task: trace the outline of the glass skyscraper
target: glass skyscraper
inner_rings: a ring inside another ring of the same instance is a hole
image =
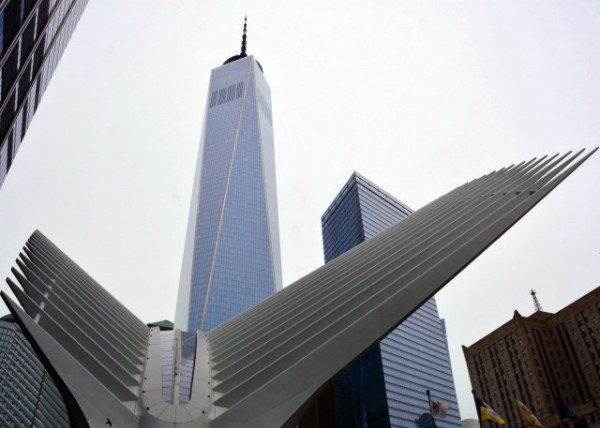
[[[435,298],[431,298],[400,325],[352,366],[338,376],[334,382],[335,422],[338,427],[430,427],[429,409],[426,391],[430,390],[432,396],[449,404],[450,408],[445,419],[436,419],[437,428],[461,427],[461,425],[446,339],[438,314]],[[322,225],[325,261],[330,261],[411,214],[412,210],[401,202],[359,174],[354,173],[331,204],[322,217]]]
[[[18,149],[61,56],[87,3],[87,0],[9,0],[0,2],[0,188]]]
[[[251,56],[246,55],[246,32],[245,25],[241,53],[230,58],[221,66],[212,70],[205,110],[205,115],[192,198],[175,322],[176,327],[186,331],[209,330],[269,296],[282,287],[273,137],[270,89],[264,77],[261,65]]]

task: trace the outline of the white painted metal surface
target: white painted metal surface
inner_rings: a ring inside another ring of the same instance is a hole
[[[401,222],[315,271],[240,315],[199,337],[190,402],[184,406],[161,402],[159,368],[159,339],[63,253],[38,232],[30,237],[14,273],[22,288],[8,280],[24,311],[2,293],[3,297],[65,396],[73,398],[68,402],[74,426],[104,426],[107,419],[116,426],[162,427],[258,427],[295,426],[304,408],[325,384],[404,320],[487,248],[592,154],[585,156],[567,154],[526,162],[496,171],[464,185],[427,205]],[[98,398],[92,404],[90,393]]]

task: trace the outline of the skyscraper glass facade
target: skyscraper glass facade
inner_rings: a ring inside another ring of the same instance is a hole
[[[264,77],[260,64],[252,57],[244,54],[235,57],[212,71],[193,193],[175,321],[176,327],[188,331],[209,330],[269,296],[282,287],[275,175],[274,149],[270,89]]]
[[[9,0],[0,2],[0,188],[18,149],[61,56],[87,3],[87,0]]]
[[[20,329],[14,322],[11,315],[0,318],[0,427],[69,427],[69,420],[64,402],[58,390]]]
[[[351,367],[337,377],[334,384],[335,393],[336,421],[338,427],[429,427],[429,410],[426,391],[430,390],[432,396],[449,404],[450,408],[445,419],[435,419],[438,428],[460,427],[461,424],[445,335],[438,314],[435,298],[432,298]],[[413,211],[408,207],[357,173],[354,173],[322,217],[322,223],[325,259],[328,262],[406,217]]]

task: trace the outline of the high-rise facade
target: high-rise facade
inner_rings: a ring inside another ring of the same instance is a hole
[[[513,318],[469,347],[463,347],[472,386],[476,394],[492,406],[507,422],[507,426],[523,426],[516,403],[517,399],[526,405],[545,427],[552,428],[564,426],[559,414],[556,397],[560,397],[580,417],[585,417],[590,427],[600,423],[600,380],[600,286],[554,314],[540,310],[526,317],[515,311]]]
[[[69,427],[69,421],[66,408],[59,391],[11,315],[0,318],[0,427]]]
[[[9,0],[0,2],[0,188],[4,180],[23,138],[62,54],[87,3],[87,0]]]
[[[175,320],[176,327],[186,331],[209,330],[264,299],[282,288],[272,120],[270,89],[264,77],[261,65],[251,56],[246,55],[246,32],[245,25],[241,53],[230,58],[221,66],[212,70],[193,192]]]
[[[445,419],[436,419],[436,426],[440,428],[461,426],[445,333],[438,314],[435,298],[432,297],[356,363],[339,375],[335,381],[335,419],[338,427],[417,427],[419,421],[428,420],[422,416],[429,413],[426,391],[430,389],[431,395],[449,404],[450,408]],[[331,204],[322,217],[323,242],[326,262],[330,261],[410,215],[413,210],[359,174],[354,173]]]

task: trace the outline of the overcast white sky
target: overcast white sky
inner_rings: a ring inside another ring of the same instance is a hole
[[[355,169],[415,209],[465,182],[503,166],[545,154],[599,146],[600,129],[600,3],[596,1],[305,1],[301,2],[221,1],[92,0],[71,40],[0,193],[0,275],[8,275],[20,249],[34,228],[42,231],[145,322],[173,318],[189,203],[210,70],[239,51],[243,15],[249,14],[248,50],[261,62],[272,90],[284,281],[287,285],[323,263],[319,217]],[[450,349],[462,418],[476,417],[461,345],[469,345],[511,318],[515,309],[525,316],[534,312],[529,290],[535,288],[544,310],[554,312],[600,285],[600,158],[597,154],[436,296],[441,317],[446,319]]]

